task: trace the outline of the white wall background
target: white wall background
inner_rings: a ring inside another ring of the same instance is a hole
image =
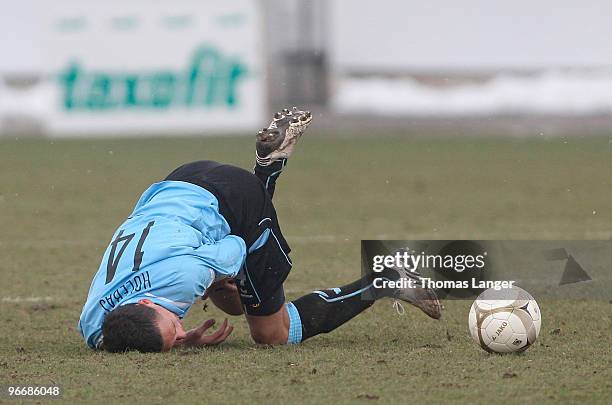
[[[612,2],[600,0],[519,0],[500,2],[485,0],[434,1],[398,0],[332,0],[330,7],[330,57],[334,80],[332,104],[336,110],[348,113],[425,116],[431,117],[464,115],[545,114],[569,116],[612,113]]]
[[[338,70],[435,71],[485,71],[503,69],[529,70],[556,67],[594,67],[612,65],[612,2],[600,0],[517,0],[500,2],[488,0],[430,1],[404,0],[332,0],[330,6],[331,10],[330,39],[332,65]]]

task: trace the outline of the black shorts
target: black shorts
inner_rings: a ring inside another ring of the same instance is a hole
[[[245,241],[248,251],[246,261],[236,279],[245,312],[250,315],[269,315],[279,311],[285,300],[283,286],[292,266],[289,256],[290,248],[282,234],[272,201],[263,183],[253,174],[241,168],[211,161],[198,161],[183,165],[172,172],[165,180],[189,182],[210,191],[218,200],[221,215],[227,220],[231,230],[231,234],[239,236]]]

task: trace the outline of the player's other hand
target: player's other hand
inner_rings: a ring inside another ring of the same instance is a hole
[[[182,342],[182,345],[187,346],[202,347],[200,346],[215,345],[224,342],[226,339],[233,331],[233,326],[228,326],[228,321],[226,318],[217,331],[210,334],[206,334],[206,331],[212,327],[216,322],[213,318],[205,321],[202,325],[188,331],[185,338]]]
[[[212,284],[207,290],[203,298],[204,299],[210,298],[214,305],[226,313],[233,316],[242,315],[243,313],[243,309],[237,287],[234,279],[223,279]]]

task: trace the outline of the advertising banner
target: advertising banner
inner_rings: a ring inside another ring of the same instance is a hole
[[[31,7],[13,10],[13,28],[34,42],[28,49],[37,51],[22,52],[19,42],[7,42],[3,50],[6,54],[0,70],[5,74],[28,72],[37,79],[25,86],[0,85],[0,105],[6,114],[34,119],[48,133],[55,135],[132,135],[216,134],[220,132],[237,132],[259,126],[263,117],[265,97],[263,82],[259,16],[257,6],[251,1],[234,0],[225,2],[200,3],[195,1],[163,2],[108,2],[96,4],[64,1],[66,6],[53,9]]]

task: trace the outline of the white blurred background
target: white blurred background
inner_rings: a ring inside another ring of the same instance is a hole
[[[595,0],[489,2],[484,0],[429,2],[390,0],[306,0],[144,1],[23,0],[3,5],[0,22],[0,136],[27,135],[73,136],[162,135],[245,133],[263,125],[271,111],[294,103],[315,110],[321,127],[371,129],[399,128],[418,131],[469,133],[476,131],[526,135],[603,133],[612,129],[612,4]]]

